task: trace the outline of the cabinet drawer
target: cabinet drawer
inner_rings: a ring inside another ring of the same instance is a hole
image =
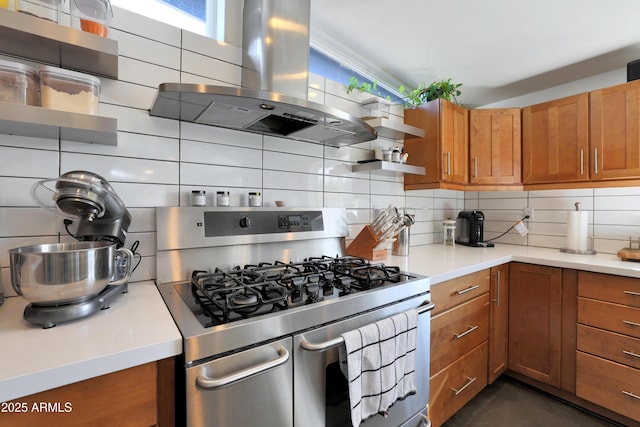
[[[640,338],[640,308],[637,308],[580,297],[578,299],[578,322],[584,324],[635,337]]]
[[[640,420],[640,370],[577,351],[577,369],[576,396],[589,401],[635,420]]]
[[[430,396],[429,417],[434,427],[438,427],[454,414],[486,386],[487,382],[487,368],[488,346],[486,342],[464,355],[449,366],[430,379]]]
[[[489,315],[489,294],[485,294],[432,318],[431,327],[431,376],[436,373],[464,354],[488,339]]]
[[[490,270],[483,270],[478,272],[467,275],[431,286],[431,297],[436,306],[432,313],[432,317],[456,305],[472,299],[490,290]]]
[[[627,336],[612,332],[606,331],[588,326],[579,324],[577,328],[577,349],[581,351],[605,358],[620,363],[639,369],[640,369],[640,339]]]
[[[640,279],[580,271],[579,274],[579,280],[578,295],[589,298],[615,303],[627,305],[640,308]]]

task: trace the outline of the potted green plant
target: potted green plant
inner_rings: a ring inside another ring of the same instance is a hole
[[[453,83],[451,78],[433,82],[429,86],[425,87],[425,82],[421,82],[418,88],[407,92],[403,85],[399,89],[400,94],[406,95],[404,106],[408,108],[412,108],[435,99],[441,98],[459,104],[457,97],[461,95],[460,87],[463,85],[460,83]]]
[[[354,89],[361,93],[368,93],[375,96],[361,101],[362,111],[361,119],[368,119],[377,118],[381,117],[388,118],[391,104],[390,97],[383,98],[381,93],[378,90],[377,83],[374,79],[373,83],[363,82],[359,82],[357,78],[352,76],[349,84],[347,87],[347,94],[351,93]]]

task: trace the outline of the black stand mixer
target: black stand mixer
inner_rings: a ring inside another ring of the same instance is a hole
[[[64,243],[10,249],[12,284],[17,292],[31,302],[24,310],[24,319],[29,323],[49,328],[59,323],[84,317],[109,307],[109,303],[119,294],[127,292],[129,278],[133,269],[133,254],[129,249],[123,248],[131,220],[131,216],[124,204],[106,180],[97,174],[84,171],[70,171],[57,178],[38,181],[32,188],[31,193],[35,202],[42,207],[64,217],[64,223],[70,235],[80,242]],[[69,232],[69,225],[77,223],[75,233]],[[40,266],[49,263],[48,268]],[[116,257],[119,252],[124,256]],[[94,280],[98,276],[101,280]]]

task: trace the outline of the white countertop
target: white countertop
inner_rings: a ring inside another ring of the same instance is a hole
[[[60,324],[50,329],[45,329],[30,325],[21,318],[27,302],[21,297],[6,298],[0,310],[0,402],[10,400],[68,384],[176,355],[182,353],[182,338],[154,283],[147,281],[129,284],[127,294],[120,295],[112,301],[109,308],[82,319]]]
[[[409,257],[391,256],[381,262],[390,265],[398,265],[402,269],[409,272],[426,275],[431,278],[431,284],[435,284],[483,269],[514,261],[603,273],[640,278],[640,263],[620,260],[615,254],[580,255],[565,253],[555,249],[498,244],[493,248],[474,248],[460,245],[450,246],[444,246],[440,244],[426,246],[410,247]]]
[[[29,325],[21,319],[26,302],[20,297],[7,298],[0,308],[0,402],[13,399],[90,378],[176,355],[182,353],[182,338],[153,281],[129,284],[129,293],[114,299],[110,308],[83,319],[59,325],[47,330]],[[411,248],[409,257],[390,256],[381,261],[388,265],[396,265],[406,271],[429,276],[433,285],[437,283],[512,261],[524,262],[640,278],[640,263],[622,261],[613,254],[579,255],[563,253],[555,249],[549,249],[500,244],[493,248],[473,248],[457,245],[453,247],[436,244]]]

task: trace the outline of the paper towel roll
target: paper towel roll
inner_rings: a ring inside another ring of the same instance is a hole
[[[585,251],[588,249],[587,242],[588,218],[588,211],[571,211],[567,213],[567,248],[573,251]]]

